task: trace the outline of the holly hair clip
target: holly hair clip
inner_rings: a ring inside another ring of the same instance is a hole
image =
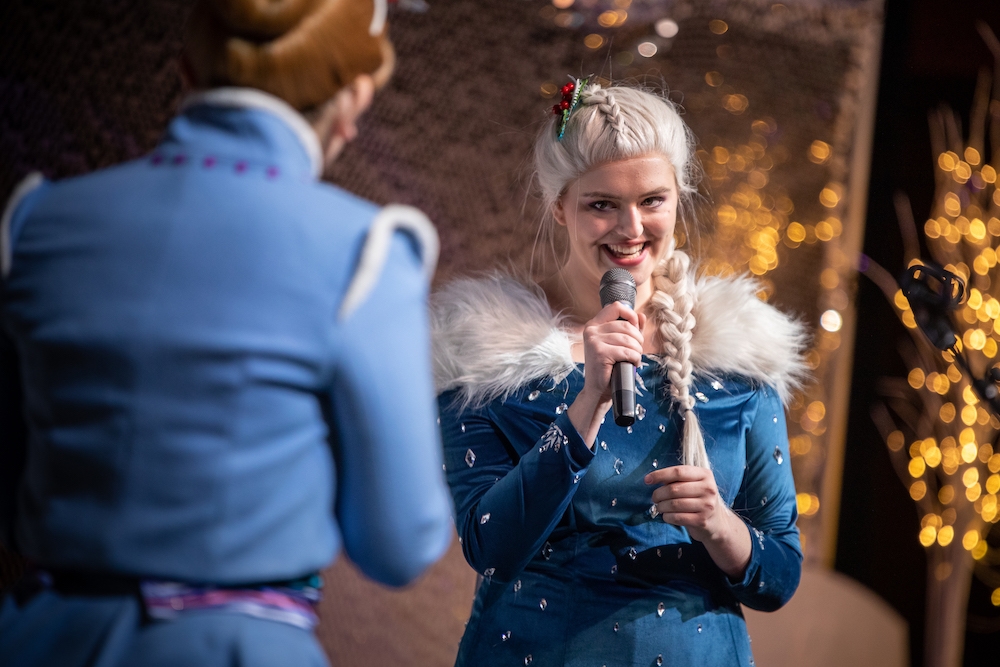
[[[562,98],[560,102],[552,107],[553,114],[559,118],[557,126],[557,141],[562,140],[569,118],[579,105],[581,94],[583,89],[587,84],[590,78],[574,79],[575,80],[566,83],[561,89]]]

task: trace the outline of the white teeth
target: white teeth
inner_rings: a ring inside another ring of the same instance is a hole
[[[607,244],[607,247],[616,255],[628,257],[638,255],[643,249],[645,244],[631,245],[619,245]]]

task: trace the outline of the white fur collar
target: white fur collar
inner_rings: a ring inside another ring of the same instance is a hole
[[[454,280],[433,296],[431,318],[436,386],[438,393],[460,387],[460,402],[465,405],[480,405],[507,396],[528,381],[549,377],[559,382],[576,368],[569,347],[576,337],[561,327],[561,317],[552,312],[538,285],[527,285],[507,275],[494,274],[484,278]],[[692,341],[692,364],[696,375],[737,374],[775,387],[784,402],[809,374],[802,358],[808,343],[803,325],[757,298],[758,284],[748,278],[695,277],[695,326]]]

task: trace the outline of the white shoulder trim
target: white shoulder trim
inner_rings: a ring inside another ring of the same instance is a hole
[[[415,236],[420,248],[425,277],[429,283],[436,267],[439,251],[439,242],[437,232],[428,218],[416,208],[402,205],[388,205],[377,214],[372,222],[363,246],[357,268],[346,292],[338,314],[339,320],[344,321],[365,301],[375,285],[386,261],[393,235],[398,230],[406,231]]]
[[[549,377],[559,382],[576,368],[571,352],[571,344],[576,338],[562,327],[562,318],[553,313],[537,285],[523,283],[499,272],[483,278],[464,278],[450,283],[431,297],[431,330],[436,393],[458,388],[461,407],[478,407],[498,398],[505,398],[528,381]]]
[[[387,0],[374,0],[374,9],[371,23],[369,29],[370,36],[375,37],[381,34],[384,28],[387,19],[388,9]]]
[[[561,318],[553,313],[539,287],[499,273],[478,279],[461,279],[447,285],[431,297],[431,320],[436,392],[458,389],[460,404],[478,406],[509,395],[529,381],[547,377],[559,382],[575,369],[570,346],[578,338],[563,328]],[[808,337],[801,323],[756,298],[759,284],[745,277],[695,278],[692,273],[695,323],[691,344],[691,361],[695,374],[709,377],[730,372],[775,387],[785,403],[809,374],[803,358],[808,348]]]
[[[32,172],[23,179],[15,188],[7,203],[0,220],[0,274],[4,279],[8,276],[12,267],[13,253],[13,240],[11,236],[11,227],[14,211],[25,197],[44,183],[44,176],[39,172]]]
[[[316,133],[303,116],[285,101],[275,96],[254,88],[234,87],[220,87],[191,94],[185,98],[180,107],[181,112],[193,106],[204,104],[213,106],[255,109],[266,111],[282,120],[296,136],[307,154],[314,176],[319,179],[323,171],[323,152]]]
[[[757,298],[760,283],[745,277],[720,277],[702,276],[694,279],[695,305],[693,311],[696,323],[691,342],[691,360],[695,371],[709,374],[717,372],[738,374],[774,387],[786,405],[792,393],[803,385],[810,374],[803,357],[809,348],[809,337],[802,323]]]

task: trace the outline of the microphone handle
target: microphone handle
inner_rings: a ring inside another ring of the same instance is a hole
[[[627,362],[618,362],[613,366],[611,381],[614,420],[617,425],[622,427],[631,426],[635,421],[636,406],[635,375],[635,367]]]

